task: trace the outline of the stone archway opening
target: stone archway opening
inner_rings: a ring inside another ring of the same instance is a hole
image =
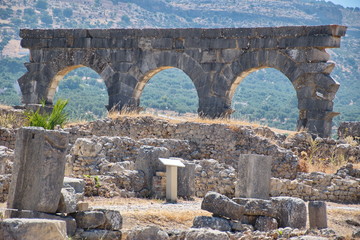
[[[234,119],[238,119],[250,122],[257,122],[261,124],[285,130],[296,130],[297,122],[299,112],[298,107],[298,102],[295,89],[289,79],[281,72],[274,68],[256,68],[245,72],[239,76],[232,86],[232,108],[236,111],[230,116]]]
[[[136,93],[140,100],[140,106],[146,110],[146,112],[158,113],[168,115],[183,115],[185,114],[196,115],[198,107],[198,95],[194,84],[187,74],[183,71],[177,68],[169,67],[162,67],[146,74],[142,82],[138,87]]]
[[[66,68],[58,73],[54,78],[51,87],[52,92],[49,94],[54,103],[59,99],[66,99],[70,100],[65,110],[68,112],[70,119],[75,120],[85,120],[89,121],[105,117],[107,114],[107,110],[105,106],[108,100],[108,96],[106,86],[103,80],[99,74],[90,68],[80,65],[79,65]]]

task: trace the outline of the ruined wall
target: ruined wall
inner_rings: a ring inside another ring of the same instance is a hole
[[[271,196],[289,196],[302,198],[307,201],[314,200],[329,201],[351,203],[360,203],[360,171],[357,169],[357,174],[352,176],[343,172],[352,168],[351,164],[335,174],[327,174],[319,172],[305,173],[299,173],[298,177],[294,180],[271,178]]]
[[[106,119],[93,122],[91,124],[82,126],[80,133],[88,132],[97,136],[127,136],[135,140],[147,138],[170,139],[187,140],[191,151],[183,157],[188,160],[215,159],[222,163],[226,163],[236,168],[239,155],[250,153],[269,155],[273,157],[273,162],[272,173],[274,177],[290,178],[295,178],[297,170],[298,159],[292,152],[281,147],[275,143],[284,139],[284,136],[278,136],[274,134],[273,138],[278,138],[278,140],[270,140],[256,133],[251,127],[243,126],[231,126],[224,124],[208,124],[189,122],[172,123],[167,121],[150,117],[133,118],[131,117],[122,117],[115,120]],[[72,134],[73,141],[77,138],[76,129],[68,129]]]

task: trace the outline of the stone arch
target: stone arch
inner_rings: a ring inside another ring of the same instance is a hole
[[[282,73],[290,80],[294,87],[295,92],[297,88],[295,80],[304,73],[301,69],[296,62],[286,55],[278,51],[258,51],[256,52],[248,52],[242,55],[241,59],[234,62],[231,67],[233,70],[233,78],[231,81],[230,87],[226,95],[227,98],[230,103],[236,90],[236,89],[245,77],[251,73],[264,68],[274,68]],[[249,61],[244,61],[244,59],[249,59]]]
[[[28,72],[23,75],[19,80],[19,84],[23,95],[23,102],[34,104],[38,103],[45,98],[46,103],[50,105],[52,104],[56,89],[61,79],[70,72],[81,67],[88,67],[100,75],[103,79],[107,88],[109,88],[109,79],[112,79],[113,71],[111,65],[103,58],[99,55],[91,51],[66,51],[60,52],[52,51],[43,52],[43,58],[48,58],[52,60],[40,65],[40,73],[35,76],[34,69],[30,67],[33,64],[38,64],[31,62],[27,64]],[[28,91],[31,96],[26,96]],[[31,88],[32,92],[29,92],[29,88]],[[34,77],[38,77],[35,80]]]
[[[200,64],[192,58],[186,54],[182,53],[174,52],[163,52],[159,53],[148,53],[151,55],[144,58],[144,60],[139,63],[139,79],[134,89],[132,97],[134,104],[138,107],[140,103],[140,98],[143,90],[145,86],[152,77],[163,70],[172,68],[176,68],[182,70],[191,80],[196,88],[198,97],[200,97],[202,93],[202,89],[201,85],[203,84],[204,78],[207,74],[202,68]],[[147,64],[150,62],[152,65]]]
[[[234,111],[230,118],[239,119],[252,122],[255,121],[261,124],[266,124],[267,126],[286,130],[296,130],[297,122],[299,112],[297,95],[293,85],[286,75],[274,68],[264,67],[258,70],[252,69],[250,74],[245,77],[237,87],[234,96],[232,97],[231,106]]]

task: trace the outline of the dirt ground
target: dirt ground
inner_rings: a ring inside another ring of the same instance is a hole
[[[124,235],[128,231],[137,226],[156,225],[164,229],[170,230],[173,229],[187,229],[192,226],[192,222],[195,216],[211,216],[209,212],[201,210],[200,206],[202,199],[196,199],[193,201],[187,201],[179,200],[177,204],[168,204],[163,200],[154,200],[131,198],[114,198],[110,199],[98,198],[87,198],[86,201],[89,202],[91,207],[96,208],[105,208],[119,210],[123,217],[123,229]],[[352,220],[360,223],[360,204],[340,204],[327,202],[328,223],[328,227],[334,230],[339,235],[350,237],[353,231],[356,227],[347,223],[346,220]]]

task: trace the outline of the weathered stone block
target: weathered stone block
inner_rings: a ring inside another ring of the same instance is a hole
[[[200,216],[196,216],[194,219],[192,228],[210,228],[214,230],[225,231],[231,231],[232,228],[231,227],[229,220],[222,218],[216,217]]]
[[[60,198],[60,193],[63,183],[65,167],[65,156],[68,143],[68,133],[60,131],[51,131],[33,127],[27,127],[18,129],[16,140],[14,168],[9,193],[7,208],[32,210],[44,212],[55,213],[57,209]]]
[[[241,232],[250,230],[251,231],[255,230],[254,229],[253,225],[251,224],[245,224],[240,221],[237,221],[231,220],[230,223],[232,230],[233,231],[241,231]],[[255,220],[254,223],[255,225]]]
[[[76,232],[76,236],[75,234],[74,239],[81,239],[92,240],[100,240],[98,239],[105,240],[120,240],[122,236],[122,232],[120,231],[104,230],[96,229],[92,229],[88,230],[78,229]]]
[[[77,193],[83,194],[84,192],[85,185],[85,181],[82,179],[78,178],[64,177],[63,183],[63,187],[67,187],[69,186],[73,188],[74,188],[76,194]]]
[[[72,213],[76,212],[77,208],[77,200],[76,196],[75,189],[71,187],[61,188],[61,194],[59,203],[58,207],[57,212],[64,213]]]
[[[164,165],[157,159],[160,157],[165,158],[169,158],[170,154],[169,150],[163,147],[141,146],[139,150],[139,153],[137,158],[135,162],[134,168],[137,170],[143,171],[145,175],[145,187],[149,190],[153,189],[152,188],[152,178],[156,173],[158,171],[164,171],[166,170]]]
[[[278,224],[275,218],[263,216],[259,216],[256,221],[255,226],[256,229],[260,231],[266,232],[277,229],[278,228]]]
[[[311,201],[308,203],[309,219],[310,228],[316,228],[320,229],[323,228],[327,228],[327,218],[326,203],[321,201]]]
[[[66,231],[68,236],[73,236],[75,233],[77,227],[76,222],[74,218],[70,216],[63,216],[55,214],[51,214],[39,212],[37,212],[29,210],[22,210],[22,211],[11,209],[7,209],[5,212],[5,218],[15,218],[44,219],[57,220],[61,221],[65,221],[66,225]]]
[[[201,229],[190,229],[186,234],[186,235],[185,239],[188,240],[210,239],[223,240],[230,240],[230,239],[226,233],[216,230],[200,228]]]
[[[84,212],[79,212],[73,215],[75,218],[77,225],[78,228],[89,229],[93,229],[98,227],[104,225],[106,220],[105,215],[102,211],[86,211]]]
[[[208,192],[205,196],[203,200],[201,205],[201,209],[206,210],[213,213],[216,216],[221,216],[229,218],[233,220],[241,220],[242,217],[244,212],[244,206],[241,206],[225,196],[215,192]]]
[[[114,210],[102,209],[97,209],[95,210],[100,211],[104,213],[105,219],[105,223],[102,225],[97,228],[108,230],[120,230],[122,227],[123,219],[119,211]]]
[[[272,157],[268,156],[252,154],[244,154],[240,155],[238,167],[238,178],[235,189],[235,196],[238,197],[253,198],[257,198],[268,199],[270,191],[270,183],[272,163]]]
[[[89,209],[89,203],[80,201],[80,202],[77,203],[77,211],[81,212],[84,211],[88,211]]]
[[[195,195],[195,164],[183,161],[185,168],[178,168],[178,196],[181,197],[186,198],[190,198]]]
[[[300,198],[286,197],[274,197],[272,198],[271,198],[273,205],[274,208],[277,209],[277,216],[279,227],[286,227],[297,228],[301,229],[306,227],[307,213],[306,206],[305,202],[301,199]]]
[[[144,240],[151,239],[164,240],[168,240],[169,238],[168,234],[164,231],[159,228],[160,227],[154,226],[148,226],[146,227],[136,227],[136,228],[131,230],[128,234],[126,238],[126,240]]]
[[[67,238],[66,231],[66,225],[64,221],[43,219],[32,219],[16,218],[11,219],[5,219],[0,222],[0,239],[13,240],[35,240],[33,239],[42,240],[63,240]]]
[[[275,217],[276,215],[276,209],[273,208],[271,200],[258,199],[252,198],[234,198],[233,201],[239,204],[244,206],[244,213],[245,215],[256,216],[264,216]]]

